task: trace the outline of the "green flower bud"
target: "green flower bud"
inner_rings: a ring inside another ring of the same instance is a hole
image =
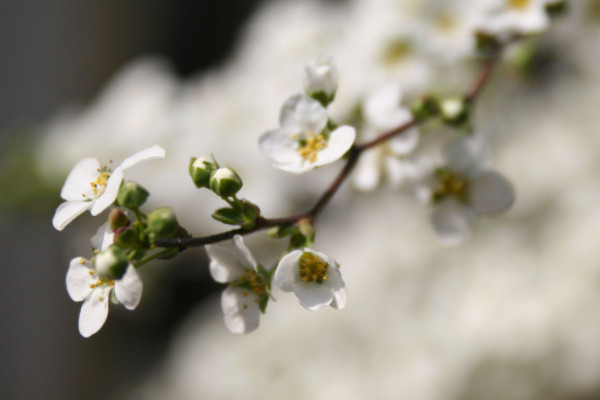
[[[132,227],[122,227],[115,230],[114,235],[114,244],[122,248],[132,248],[138,244],[139,240],[138,230]]]
[[[453,125],[461,125],[468,121],[469,113],[468,105],[467,105],[463,98],[459,97],[450,97],[440,101],[440,109],[443,120],[447,123]]]
[[[129,218],[127,217],[126,213],[121,210],[117,208],[113,208],[110,212],[108,218],[109,226],[112,231],[122,227],[129,226],[131,222]]]
[[[435,115],[439,112],[439,106],[436,100],[433,96],[429,95],[425,95],[416,100],[411,106],[411,111],[414,117],[418,120],[422,120]]]
[[[94,264],[97,275],[104,278],[113,280],[122,278],[129,264],[129,261],[124,251],[116,246],[112,246],[107,249],[97,254],[94,258]]]
[[[119,191],[117,196],[117,200],[118,204],[124,207],[132,209],[137,209],[145,202],[149,195],[148,191],[140,185],[134,182],[129,181],[124,183],[121,187]]]
[[[242,185],[242,180],[235,171],[227,167],[217,169],[210,179],[210,188],[218,195],[222,197],[228,197],[233,196],[241,189]]]
[[[179,225],[172,207],[162,207],[154,210],[148,215],[147,222],[148,230],[157,238],[162,238],[171,237],[177,233],[179,228]]]
[[[566,1],[564,0],[557,0],[559,1],[548,2],[545,7],[548,14],[548,15],[553,16],[557,16],[565,14],[568,10],[568,6]]]
[[[190,161],[189,168],[189,172],[192,179],[196,187],[200,188],[204,187],[208,188],[211,176],[218,167],[210,160],[204,157],[200,157],[198,158],[192,157]]]

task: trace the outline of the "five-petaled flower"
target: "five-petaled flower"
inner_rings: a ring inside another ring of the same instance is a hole
[[[479,29],[485,32],[498,35],[505,35],[510,33],[529,34],[540,33],[548,28],[550,21],[546,8],[547,6],[557,2],[557,0],[487,0],[483,3],[488,9],[488,16],[484,19]]]
[[[108,279],[97,274],[93,262],[81,257],[77,257],[71,260],[66,279],[67,293],[76,302],[83,301],[79,317],[79,331],[82,336],[88,337],[99,331],[107,319],[109,298],[114,294],[114,299],[131,311],[136,308],[142,296],[143,284],[135,267],[129,263],[121,279]],[[108,231],[108,225],[104,224],[92,239],[93,248],[106,249],[112,242],[113,235]]]
[[[480,136],[467,136],[453,141],[444,149],[445,165],[435,171],[431,196],[433,207],[431,222],[437,236],[444,245],[458,245],[469,237],[477,216],[496,214],[508,209],[514,200],[514,191],[509,181],[499,173],[490,169],[491,153],[484,138]]]
[[[53,217],[53,225],[55,229],[62,230],[75,218],[87,210],[94,216],[99,214],[111,205],[115,200],[122,182],[125,170],[143,161],[159,158],[164,158],[165,150],[158,146],[153,146],[137,153],[127,158],[117,167],[113,170],[108,166],[102,166],[98,160],[93,158],[86,158],[77,163],[68,176],[61,191],[61,197],[66,201],[59,205]]]
[[[297,174],[303,173],[317,167],[331,163],[341,158],[351,147],[354,142],[356,133],[354,127],[343,125],[331,131],[328,126],[328,115],[326,109],[317,101],[305,95],[295,95],[287,100],[282,107],[280,115],[280,128],[269,131],[262,135],[259,142],[261,150],[275,162],[275,167],[285,171]]]
[[[294,250],[281,259],[274,274],[273,281],[280,289],[286,292],[294,291],[302,306],[312,311],[328,305],[337,309],[343,309],[346,303],[346,288],[338,265],[325,254],[309,248],[305,248],[301,250]]]
[[[222,293],[221,302],[226,327],[233,333],[242,334],[251,332],[257,328],[259,324],[261,309],[261,304],[265,304],[269,297],[267,280],[259,271],[258,264],[246,246],[241,236],[236,235],[233,240],[222,244],[207,245],[206,250],[210,259],[210,273],[217,282],[230,284]]]

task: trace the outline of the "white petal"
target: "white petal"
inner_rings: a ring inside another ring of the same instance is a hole
[[[55,229],[61,231],[71,222],[78,216],[87,210],[93,207],[93,201],[68,201],[60,204],[55,213],[53,217],[52,223]]]
[[[228,330],[233,333],[240,334],[248,333],[254,330],[258,327],[260,318],[260,311],[258,303],[258,296],[253,292],[238,288],[229,287],[222,292],[221,302],[225,324]]]
[[[89,262],[89,261],[79,257],[78,257],[71,260],[66,277],[66,283],[67,291],[72,300],[77,302],[82,301],[89,295],[92,290],[90,285],[96,282],[96,277],[89,272],[94,270]]]
[[[324,129],[327,123],[328,117],[326,109],[317,101],[305,95],[300,94],[289,98],[283,105],[280,114],[280,127],[288,127],[296,129],[300,132],[305,132],[309,131],[318,134]]]
[[[299,274],[298,270],[299,260],[303,253],[303,250],[294,250],[282,258],[279,263],[273,277],[273,283],[278,286],[282,290],[288,292],[293,290],[294,285],[299,279]]]
[[[448,168],[455,172],[470,178],[475,176],[485,170],[488,169],[491,163],[491,151],[486,140],[483,136],[473,135],[469,135],[452,141],[445,147],[444,152]]]
[[[302,174],[311,170],[315,168],[316,164],[310,163],[306,161],[297,153],[298,155],[297,159],[289,163],[275,164],[275,167],[283,171],[295,174]]]
[[[107,183],[106,188],[103,194],[97,198],[93,205],[91,210],[91,214],[95,216],[99,214],[111,205],[113,204],[117,197],[120,186],[123,180],[123,170],[119,167],[117,167],[110,176]]]
[[[232,248],[235,255],[239,263],[239,265],[245,269],[250,269],[257,270],[257,265],[256,261],[251,253],[244,243],[242,236],[236,235],[233,239],[233,244]]]
[[[104,250],[114,243],[114,233],[110,230],[108,221],[99,227],[96,233],[90,240],[93,249]]]
[[[165,157],[165,150],[161,147],[156,145],[149,148],[143,150],[127,158],[120,164],[120,168],[125,170],[143,161],[154,159],[163,158]]]
[[[331,163],[339,159],[350,149],[354,142],[356,135],[355,129],[353,127],[344,125],[339,127],[332,132],[331,132],[327,146],[324,150],[319,151],[317,154],[317,159],[313,166],[320,166]]]
[[[500,174],[494,171],[485,171],[470,182],[471,198],[475,213],[481,215],[498,213],[503,211],[510,207],[514,201],[514,189],[508,180]]]
[[[328,269],[328,277],[327,284],[331,289],[333,294],[333,298],[330,306],[336,309],[343,309],[346,304],[347,296],[346,287],[340,272],[339,267],[335,266],[330,266]]]
[[[413,151],[416,147],[419,141],[419,130],[416,128],[412,128],[392,138],[388,143],[390,150],[397,155],[405,155]],[[399,124],[395,126],[401,126]]]
[[[131,265],[129,265],[124,275],[119,280],[115,281],[115,295],[121,305],[130,310],[135,309],[140,302],[143,290],[143,283],[135,267]]]
[[[293,290],[302,305],[310,311],[314,311],[324,306],[330,305],[333,300],[333,291],[327,284],[323,283],[320,284],[315,282],[298,282],[293,286]]]
[[[286,164],[303,160],[297,151],[298,143],[296,140],[292,139],[292,135],[298,133],[295,129],[287,127],[269,131],[262,135],[259,140],[259,146],[262,152],[279,164]]]
[[[353,186],[358,190],[365,192],[371,192],[376,188],[380,180],[380,173],[381,153],[378,149],[371,149],[361,156],[355,168],[353,179]]]
[[[222,283],[230,282],[237,279],[243,275],[245,271],[239,263],[231,248],[231,243],[224,243],[222,244],[207,245],[205,248],[208,255],[211,261],[210,264],[210,271],[211,275],[215,281]]]
[[[475,217],[473,211],[460,203],[454,199],[446,199],[436,206],[430,217],[432,225],[439,240],[443,245],[452,246],[459,245],[470,236],[472,227],[475,221]]]
[[[95,198],[91,185],[90,187],[90,182],[95,182],[99,175],[100,164],[99,161],[93,158],[87,158],[78,162],[69,174],[61,191],[61,197],[68,201],[82,201],[85,197],[81,195],[84,194],[89,198]]]
[[[380,131],[386,131],[402,124],[410,120],[411,116],[410,112],[405,108],[400,107],[402,97],[402,93],[399,85],[393,83],[389,83],[380,87],[368,96],[364,104],[364,112],[365,118],[368,124],[373,125]]]
[[[108,303],[111,287],[106,286],[104,287],[99,287],[93,290],[82,305],[79,317],[79,332],[84,337],[88,337],[99,331],[107,319],[108,311]]]

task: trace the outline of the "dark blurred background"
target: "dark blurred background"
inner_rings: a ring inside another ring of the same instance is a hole
[[[205,280],[206,269],[198,267],[198,253],[182,258],[161,281],[161,293],[132,314],[111,306],[110,317],[101,332],[89,339],[82,339],[77,332],[77,317],[80,306],[69,299],[65,289],[64,278],[72,252],[69,236],[53,231],[50,222],[54,207],[59,203],[58,188],[50,188],[49,193],[56,196],[52,202],[48,192],[40,194],[38,204],[24,205],[17,200],[0,204],[0,246],[3,274],[0,286],[2,327],[0,335],[0,399],[110,399],[123,397],[161,359],[171,336],[189,310],[220,287]],[[27,185],[27,182],[11,182],[7,159],[14,168],[15,149],[23,136],[35,139],[35,127],[47,120],[61,108],[70,104],[86,106],[117,71],[127,63],[141,56],[156,55],[166,58],[182,78],[219,65],[233,48],[245,22],[263,0],[222,1],[218,0],[173,1],[167,0],[124,1],[120,0],[91,1],[73,0],[3,0],[0,4],[0,163],[4,185]]]

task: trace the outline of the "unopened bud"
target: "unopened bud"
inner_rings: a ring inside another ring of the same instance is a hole
[[[230,168],[227,167],[223,168],[219,168],[212,176],[210,180],[210,188],[218,195],[222,197],[228,197],[233,196],[241,189],[242,185],[242,180],[235,171]]]
[[[107,249],[97,254],[94,259],[95,270],[98,276],[109,279],[120,279],[124,274],[129,264],[129,261],[124,251],[116,246],[112,246]]]
[[[132,227],[122,227],[115,230],[114,235],[114,243],[118,246],[122,248],[132,248],[138,244],[139,240],[138,230]]]
[[[332,57],[324,56],[318,56],[309,63],[305,68],[304,85],[305,93],[321,103],[325,107],[334,100],[338,84],[338,72]]]
[[[112,231],[122,227],[129,226],[131,222],[129,218],[127,217],[126,213],[121,210],[117,208],[113,208],[110,212],[108,217],[109,227]]]
[[[460,125],[466,122],[469,116],[468,107],[466,103],[463,98],[457,97],[452,97],[441,100],[440,105],[440,110],[444,121],[449,124],[454,125]]]
[[[189,172],[192,179],[197,188],[207,187],[208,189],[211,176],[218,167],[210,160],[204,157],[195,158],[193,157],[190,161],[189,168]]]
[[[132,209],[136,209],[140,207],[147,199],[149,195],[148,191],[140,185],[134,182],[129,181],[124,183],[119,190],[117,197],[118,204],[124,207]]]
[[[178,232],[179,225],[172,207],[161,207],[150,212],[147,219],[148,230],[157,238],[162,238],[171,237]]]
[[[436,100],[433,96],[429,95],[425,95],[416,100],[411,106],[411,111],[414,117],[418,120],[422,120],[435,115],[439,112],[439,106]]]

